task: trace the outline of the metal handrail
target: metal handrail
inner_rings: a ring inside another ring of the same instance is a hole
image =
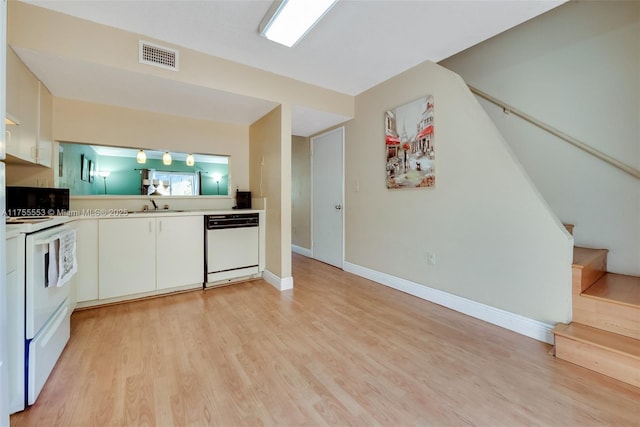
[[[505,113],[510,113],[515,115],[563,140],[588,153],[640,180],[640,170],[634,168],[574,138],[535,118],[509,105],[486,93],[468,84],[469,89],[475,94],[485,99],[502,108]]]

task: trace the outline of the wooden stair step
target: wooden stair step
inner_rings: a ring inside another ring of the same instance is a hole
[[[631,306],[636,307],[640,309],[640,277],[630,276],[612,273],[608,273],[603,276],[595,283],[582,293],[583,296],[600,299]],[[640,316],[639,310],[638,316]]]
[[[609,332],[574,322],[568,325],[560,324],[554,328],[556,357],[584,367],[640,388],[640,340]]]
[[[573,255],[573,266],[579,268],[584,268],[584,267],[599,261],[600,258],[608,253],[608,249],[599,249],[589,248],[574,246]]]
[[[595,283],[601,277],[606,273],[606,266],[608,249],[596,249],[580,247],[575,246],[573,252],[572,277],[572,293],[578,295]]]
[[[587,343],[605,349],[630,356],[640,361],[640,340],[635,339],[577,323],[573,322],[570,324],[559,324],[554,329],[555,334],[567,337],[579,341]]]
[[[574,225],[572,224],[563,224],[565,228],[566,228],[569,233],[569,234],[573,235]]]
[[[573,310],[571,319],[575,322],[633,338],[640,339],[640,278],[610,273],[606,273],[591,286],[580,294],[573,293],[572,298]]]

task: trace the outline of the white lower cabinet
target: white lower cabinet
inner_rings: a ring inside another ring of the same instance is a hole
[[[200,216],[188,216],[186,217],[164,217],[156,218],[157,231],[156,236],[156,289],[163,289],[204,282],[204,219]]]
[[[146,292],[155,290],[156,269],[155,254],[156,243],[155,218],[115,218],[99,220],[99,299],[105,299]]]
[[[71,227],[76,230],[76,255],[78,268],[76,274],[72,277],[70,282],[75,290],[75,297],[72,303],[96,300],[99,298],[98,289],[98,219],[82,219],[71,222]]]
[[[98,293],[101,300],[202,283],[203,279],[204,249],[203,218],[199,216],[191,216],[171,217],[163,216],[150,218],[119,218],[99,220],[99,264]]]

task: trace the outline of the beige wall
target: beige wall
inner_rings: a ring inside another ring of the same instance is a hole
[[[590,2],[570,2],[526,23],[442,62],[444,66],[458,73],[470,84],[633,167],[640,168],[640,2],[622,1],[594,1]],[[576,245],[609,249],[608,264],[609,271],[640,276],[640,181],[513,116],[506,116],[499,107],[482,101],[483,106],[512,148],[542,194],[562,221],[575,224],[574,234]]]
[[[357,96],[355,119],[346,124],[346,180],[346,258],[348,262],[495,307],[536,320],[549,323],[568,321],[571,315],[570,289],[572,253],[572,240],[533,186],[499,133],[459,76],[428,61]],[[384,111],[430,94],[435,98],[436,187],[431,189],[387,190],[385,184]],[[427,265],[427,252],[436,254],[436,265]]]
[[[230,187],[234,192],[236,188],[245,189],[249,186],[248,158],[249,154],[249,126],[192,119],[109,106],[59,98],[54,98],[53,134],[56,141],[78,142],[101,145],[154,149],[174,151],[224,155],[230,155]]]
[[[13,160],[9,159],[6,162],[6,185],[13,186],[24,186],[47,187],[55,187],[55,182],[54,171],[58,171],[56,167],[51,168],[20,162],[13,163]]]
[[[140,35],[97,24],[21,2],[11,1],[8,6],[8,43],[12,46],[29,49],[36,52],[52,55],[71,61],[77,61],[106,66],[121,70],[173,80],[204,87],[276,102],[293,104],[350,117],[353,115],[354,97],[308,84],[251,67],[145,37],[143,39],[180,50],[180,71],[175,72],[138,64],[138,43]]]
[[[291,173],[290,158],[291,154],[290,121],[290,107],[280,106],[250,126],[250,187],[253,197],[266,197],[266,269],[277,277],[282,279],[291,277],[291,233],[290,229],[291,213],[291,199],[290,192]],[[289,132],[284,131],[288,128]]]
[[[296,136],[292,136],[292,154],[291,158],[292,172],[292,219],[291,223],[292,237],[292,244],[307,249],[311,249],[310,208],[311,201],[310,196],[310,183],[311,177],[310,170],[311,166],[310,159],[310,138]]]

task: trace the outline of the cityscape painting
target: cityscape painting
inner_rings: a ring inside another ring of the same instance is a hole
[[[433,113],[434,105],[432,94],[385,112],[386,184],[388,189],[435,187],[435,151]]]

